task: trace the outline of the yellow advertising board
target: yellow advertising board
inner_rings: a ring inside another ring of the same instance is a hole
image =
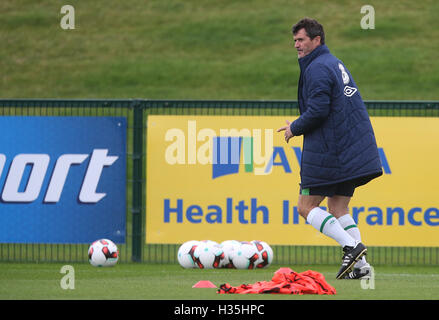
[[[219,242],[230,239],[247,240],[261,239],[271,244],[288,245],[336,245],[335,241],[325,236],[306,223],[296,210],[299,190],[302,137],[295,137],[286,145],[282,133],[276,133],[276,129],[284,125],[286,120],[294,121],[295,117],[263,116],[148,116],[147,131],[146,243],[182,243],[186,241],[207,239]],[[363,243],[372,246],[439,246],[439,119],[415,117],[376,117],[371,119],[374,128],[384,172],[382,176],[357,189],[351,201],[349,210],[361,231]]]

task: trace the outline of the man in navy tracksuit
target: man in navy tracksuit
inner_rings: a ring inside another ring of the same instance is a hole
[[[382,168],[374,134],[366,108],[355,83],[350,73],[341,61],[331,54],[325,43],[323,27],[313,19],[305,18],[292,27],[301,72],[298,86],[299,118],[283,127],[279,128],[277,132],[284,131],[287,144],[292,137],[304,135],[301,163],[301,180],[298,204],[298,211],[314,228],[337,241],[343,248],[342,265],[336,277],[338,279],[356,279],[367,277],[370,272],[370,266],[365,259],[367,248],[362,244],[359,230],[348,211],[348,205],[356,187],[363,185],[382,174]],[[328,196],[328,212],[318,206]]]

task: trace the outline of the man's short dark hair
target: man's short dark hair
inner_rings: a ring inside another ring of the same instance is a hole
[[[316,36],[320,36],[322,45],[325,44],[325,36],[323,27],[320,23],[313,19],[309,18],[304,18],[301,20],[292,27],[292,31],[294,35],[300,30],[304,28],[308,37],[313,40]]]

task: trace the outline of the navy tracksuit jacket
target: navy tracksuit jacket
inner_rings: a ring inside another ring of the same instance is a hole
[[[298,98],[300,113],[300,117],[289,125],[294,136],[304,135],[301,163],[301,188],[333,184],[355,179],[359,181],[356,186],[366,183],[372,179],[382,175],[382,167],[372,126],[364,103],[352,76],[342,62],[332,55],[326,45],[320,45],[305,57],[298,59],[301,71],[298,88]]]

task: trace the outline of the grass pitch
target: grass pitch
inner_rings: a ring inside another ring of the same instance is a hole
[[[65,30],[60,27],[61,8],[66,2],[46,0],[0,1],[0,38],[3,44],[0,48],[1,98],[139,98],[162,99],[211,99],[296,100],[299,69],[290,31],[293,24],[305,16],[315,17],[324,25],[327,43],[331,51],[347,65],[366,100],[385,99],[437,99],[439,61],[437,57],[439,30],[439,2],[434,0],[307,1],[302,0],[206,1],[189,0],[185,1],[148,1],[140,0],[74,1],[75,15],[75,29]],[[366,3],[373,6],[375,11],[375,30],[361,30],[361,7]]]
[[[266,269],[252,270],[242,270],[220,269],[213,270],[183,269],[177,264],[145,264],[121,263],[111,268],[96,268],[84,263],[73,263],[74,273],[74,289],[62,289],[61,284],[62,278],[72,273],[60,273],[63,264],[47,263],[28,264],[0,263],[0,300],[111,300],[115,299],[122,300],[227,300],[303,300],[312,299],[335,300],[394,300],[435,300],[439,299],[439,271],[437,267],[425,266],[375,266],[374,289],[363,289],[359,280],[335,280],[335,275],[338,269],[338,265],[303,265],[287,266],[298,272],[311,269],[322,273],[330,284],[336,288],[337,294],[333,296],[301,295],[277,295],[273,294],[255,295],[229,295],[217,294],[215,289],[206,288],[198,289],[191,287],[200,280],[209,280],[217,286],[226,282],[234,286],[244,283],[253,283],[257,281],[269,281],[277,269],[286,265],[273,265]]]

